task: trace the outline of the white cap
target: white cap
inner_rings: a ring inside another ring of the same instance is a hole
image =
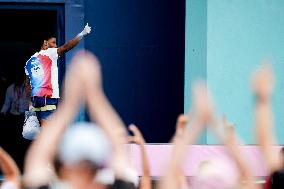
[[[59,158],[61,162],[67,165],[73,165],[77,164],[82,161],[87,160],[93,163],[98,166],[104,166],[109,159],[111,150],[109,142],[107,138],[102,129],[101,129],[94,124],[85,122],[79,122],[81,123],[76,123],[69,128],[64,135],[59,147]]]
[[[11,181],[4,181],[0,187],[0,189],[19,189],[19,187],[17,187],[16,183],[15,183]]]
[[[95,180],[96,182],[106,185],[110,185],[114,183],[115,181],[115,174],[113,170],[113,169],[108,168],[104,168],[104,169],[99,170],[96,175]]]
[[[233,160],[227,157],[215,157],[217,158],[210,157],[209,159],[202,162],[199,166],[198,171],[196,176],[193,180],[192,182],[193,188],[198,187],[196,188],[205,189],[226,189],[235,188],[236,184],[238,183],[239,173],[235,163]]]

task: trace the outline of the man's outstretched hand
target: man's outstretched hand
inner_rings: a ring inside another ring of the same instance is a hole
[[[82,31],[82,32],[79,33],[79,36],[82,37],[83,37],[91,32],[91,27],[87,24],[89,23],[87,23]]]
[[[145,141],[142,134],[139,129],[135,125],[131,124],[129,127],[129,129],[133,134],[133,136],[129,136],[128,139],[129,142],[133,142],[139,145],[144,145],[145,143]]]

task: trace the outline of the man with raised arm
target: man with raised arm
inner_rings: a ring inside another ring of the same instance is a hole
[[[46,122],[48,118],[56,109],[57,104],[60,97],[59,93],[58,78],[58,68],[57,63],[58,57],[62,55],[67,52],[73,48],[79,43],[82,38],[91,32],[91,27],[87,24],[82,31],[72,39],[63,45],[57,48],[56,42],[56,38],[52,36],[46,36],[39,39],[37,47],[39,51],[32,55],[30,59],[26,62],[25,71],[26,75],[27,75],[26,79],[27,93],[31,98],[33,109],[37,114],[37,116],[42,126],[46,125],[45,121]]]

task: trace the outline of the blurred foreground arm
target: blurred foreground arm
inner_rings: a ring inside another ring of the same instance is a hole
[[[145,149],[145,141],[142,134],[138,128],[134,125],[130,125],[129,128],[129,130],[135,135],[133,136],[129,136],[129,142],[133,142],[139,145],[140,147],[141,154],[143,167],[143,174],[140,181],[140,187],[139,189],[152,189],[151,180],[150,172],[149,163],[146,150]]]
[[[4,183],[5,182],[11,182],[15,184],[19,189],[20,187],[20,182],[21,184],[20,177],[20,172],[19,168],[18,168],[16,163],[9,154],[0,147],[0,167],[5,179]]]
[[[80,65],[78,68],[82,74],[82,82],[84,85],[84,89],[86,104],[87,108],[88,108],[91,120],[95,122],[104,129],[110,140],[112,144],[114,153],[113,158],[113,167],[117,178],[127,180],[127,175],[126,170],[130,167],[126,152],[125,145],[127,142],[127,135],[126,128],[124,124],[118,114],[112,106],[104,93],[102,85],[102,80],[99,61],[92,53],[84,51],[78,54],[74,59],[74,64]]]
[[[244,154],[241,150],[237,141],[238,141],[234,128],[234,126],[227,121],[225,117],[223,119],[223,123],[225,131],[225,139],[224,143],[226,144],[227,148],[235,162],[240,173],[240,180],[239,182],[243,189],[261,189],[259,188],[261,187],[256,184],[252,174],[247,163],[247,161]]]
[[[271,65],[263,65],[253,76],[252,85],[253,83],[253,91],[255,95],[256,104],[255,105],[255,117],[256,137],[259,144],[262,150],[263,155],[267,165],[270,172],[271,173],[281,168],[281,164],[278,153],[274,148],[275,143],[276,145],[276,140],[274,136],[273,125],[273,115],[271,105],[271,96],[273,91],[274,85],[274,78]]]
[[[188,187],[180,184],[187,184],[184,182],[180,182],[181,174],[181,165],[182,165],[186,150],[186,146],[188,145],[194,144],[200,134],[203,130],[206,123],[212,119],[213,112],[213,108],[212,103],[205,85],[202,83],[197,83],[193,89],[193,100],[192,98],[193,108],[191,115],[190,122],[188,122],[180,136],[176,136],[174,139],[174,147],[172,154],[172,158],[170,162],[169,167],[164,178],[160,181],[159,189],[178,189]]]

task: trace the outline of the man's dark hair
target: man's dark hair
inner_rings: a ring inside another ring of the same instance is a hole
[[[34,51],[39,51],[41,48],[44,42],[44,40],[48,40],[52,38],[55,38],[55,35],[50,33],[45,33],[41,34],[38,34],[38,36],[35,36],[35,40],[33,46],[33,48],[36,50]]]
[[[45,39],[42,37],[40,36],[36,38],[33,43],[33,47],[34,51],[39,51],[41,48],[43,44]]]
[[[46,40],[48,40],[52,38],[56,38],[56,36],[54,35],[50,35],[50,34],[46,36]]]

